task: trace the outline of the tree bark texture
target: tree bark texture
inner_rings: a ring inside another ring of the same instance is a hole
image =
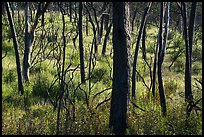
[[[111,98],[110,120],[109,126],[113,128],[113,132],[117,135],[125,134],[125,132],[127,125],[127,115],[129,95],[130,82],[129,79],[130,73],[129,52],[130,45],[129,44],[130,37],[129,30],[129,7],[128,3],[124,2],[114,2],[113,5],[113,47],[114,51],[113,60],[113,85],[112,83],[113,88]]]
[[[83,30],[82,23],[82,16],[83,6],[82,2],[79,2],[79,44],[80,58],[80,66],[81,78],[81,82],[84,83],[85,83],[85,75],[84,60],[84,56],[83,41],[83,32],[82,28]]]
[[[183,20],[184,28],[183,32],[186,48],[186,55],[185,72],[185,100],[189,102],[193,101],[192,88],[191,83],[192,85],[191,78],[191,68],[192,64],[191,63],[191,59],[193,39],[193,31],[195,19],[196,6],[196,2],[192,2],[190,17],[189,22],[189,26],[187,30],[187,19],[186,10],[186,6],[185,2],[182,2],[182,8]]]

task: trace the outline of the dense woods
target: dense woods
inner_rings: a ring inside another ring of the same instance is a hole
[[[2,102],[2,135],[9,135],[106,135],[202,135],[202,2],[196,2],[2,2]]]

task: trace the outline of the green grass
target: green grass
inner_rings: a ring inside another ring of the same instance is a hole
[[[53,83],[57,76],[57,70],[53,56],[50,57],[44,61],[33,66],[30,71],[30,84],[24,83],[25,93],[22,97],[19,93],[17,85],[17,77],[14,52],[12,40],[8,41],[9,31],[9,27],[5,25],[2,32],[2,53],[8,52],[7,56],[1,60],[3,69],[2,74],[2,134],[37,135],[43,134],[48,135],[56,134],[57,111],[52,105],[47,97],[46,91]],[[169,40],[173,39],[173,42],[169,42],[168,47],[176,46],[173,48],[168,48],[165,57],[162,67],[163,80],[165,89],[167,105],[167,117],[162,117],[160,104],[158,87],[156,87],[156,95],[155,99],[144,85],[140,77],[137,78],[137,83],[136,100],[132,100],[139,106],[146,111],[142,111],[130,104],[129,109],[127,135],[146,135],[202,135],[202,113],[198,112],[198,117],[194,111],[193,111],[188,122],[190,126],[186,127],[186,114],[185,112],[187,105],[184,101],[184,76],[185,58],[184,54],[178,58],[172,67],[170,72],[168,68],[171,62],[172,57],[177,44],[184,46],[184,44],[180,33],[171,31]],[[96,108],[96,106],[106,99],[110,97],[111,89],[107,90],[94,98],[96,94],[105,89],[111,87],[112,83],[111,78],[113,73],[110,69],[113,63],[113,54],[109,55],[112,48],[112,33],[107,44],[107,51],[105,57],[101,56],[102,47],[104,35],[102,41],[98,48],[98,53],[95,67],[92,74],[91,86],[93,86],[89,95],[88,81],[79,88],[76,87],[80,82],[80,74],[79,67],[73,74],[70,70],[65,77],[66,83],[73,77],[72,81],[68,83],[68,89],[66,92],[74,103],[74,107],[69,103],[67,103],[68,111],[62,107],[60,118],[60,134],[78,135],[113,134],[109,128],[110,100]],[[76,48],[75,50],[72,42],[73,34],[69,33],[71,29],[75,30],[69,21],[68,15],[65,18],[67,22],[66,27],[66,31],[67,35],[66,40],[66,54],[65,69],[72,62],[70,69],[74,69],[80,62],[79,60],[78,39],[76,41]],[[196,81],[194,78],[202,80],[201,70],[202,64],[200,58],[202,41],[197,41],[197,49],[193,48],[193,59],[197,59],[192,64],[192,84],[195,85]],[[147,56],[147,61],[150,62],[150,55],[154,59],[153,50],[156,43],[158,29],[152,26],[147,28],[147,38],[146,42]],[[53,15],[45,13],[45,28],[51,32],[51,17],[58,18],[57,20],[54,20],[54,30],[59,28],[57,41],[61,47],[63,46],[61,36],[62,25],[61,16],[58,12]],[[88,77],[88,69],[89,57],[93,34],[91,28],[91,24],[89,24],[89,34],[87,37],[84,30],[84,47],[85,67],[86,77]],[[142,59],[142,53],[140,48],[138,58],[138,64],[137,69],[145,80],[148,85],[150,84],[149,70],[147,66],[144,72],[144,62]],[[60,91],[59,79],[50,90],[51,98],[55,100]],[[24,43],[20,31],[20,26],[16,25],[20,48],[21,64],[23,57],[23,49]],[[192,86],[193,95],[196,101],[202,96],[202,90]],[[39,39],[42,32],[38,27],[36,34],[36,41]],[[33,53],[33,58],[39,49],[38,42],[35,41],[36,50]],[[131,48],[132,62],[135,48],[135,43]],[[90,107],[87,107],[85,93],[88,95]],[[52,48],[52,42],[46,50],[47,54]],[[133,43],[138,32],[131,38]],[[55,50],[55,55],[59,55],[59,50]],[[3,23],[6,23],[6,19],[3,17]],[[47,35],[43,42],[47,42]],[[199,58],[196,58],[195,54],[199,54]],[[43,57],[41,53],[38,57]],[[67,102],[69,101],[65,98],[63,99]],[[132,65],[131,67],[131,75],[132,73]],[[202,107],[202,103],[198,105]],[[202,88],[199,84],[198,87]]]

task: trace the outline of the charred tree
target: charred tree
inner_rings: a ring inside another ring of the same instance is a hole
[[[133,16],[131,23],[132,29],[132,33],[134,30],[134,24],[137,13],[137,8],[136,6]]]
[[[109,26],[107,31],[105,35],[103,46],[102,51],[102,55],[104,56],[106,52],[107,40],[108,42],[109,35],[112,27],[112,23],[111,22],[110,26]]]
[[[130,47],[129,42],[130,38],[129,29],[129,7],[128,3],[124,2],[113,2],[113,48],[114,52],[113,59],[113,82],[112,86],[113,88],[111,98],[110,119],[109,124],[110,128],[113,128],[113,132],[117,135],[120,135],[125,134],[125,131],[127,127],[127,112],[129,104],[129,93],[130,83],[129,78],[130,74],[129,53],[129,49]]]
[[[9,2],[6,2],[5,5],[8,17],[10,27],[13,39],[13,43],[15,51],[16,61],[17,70],[18,80],[18,91],[21,92],[22,96],[24,92],[23,83],[21,71],[20,60],[20,55],[18,49],[19,45],[17,39],[17,37],[14,25],[12,15],[11,17],[11,12]]]
[[[192,89],[191,84],[192,84],[191,81],[191,59],[193,39],[193,32],[195,17],[196,6],[196,2],[192,2],[190,17],[189,22],[189,26],[187,30],[187,19],[186,6],[185,2],[182,2],[182,7],[183,23],[184,27],[182,28],[184,29],[183,32],[186,48],[186,55],[185,72],[185,100],[189,102],[193,101]]]
[[[70,22],[72,22],[72,2],[69,2],[69,8],[70,18]]]
[[[133,68],[132,81],[132,97],[135,97],[136,87],[136,77],[137,61],[138,53],[139,49],[140,41],[144,27],[146,21],[147,15],[151,6],[152,2],[151,2],[149,3],[148,3],[145,9],[143,18],[141,24],[137,40],[135,51],[133,64]]]
[[[169,2],[164,3],[166,4],[165,6],[163,2],[161,4],[161,9],[160,13],[161,11],[160,20],[160,26],[159,41],[159,45],[158,62],[158,77],[159,91],[160,99],[161,109],[164,116],[166,116],[166,101],[164,87],[163,83],[162,70],[162,64],[164,59],[166,48],[167,41],[168,37],[169,18],[169,10],[170,6]],[[165,21],[165,25],[164,40],[162,44],[163,37],[162,39],[162,26],[164,18],[164,14],[165,10],[166,12],[165,18],[166,17]],[[166,6],[165,8],[163,7]]]
[[[83,41],[83,32],[82,28],[83,30],[82,23],[82,16],[83,6],[82,2],[79,2],[79,45],[80,59],[80,66],[81,78],[81,82],[84,83],[85,83],[85,75],[84,60],[84,56]]]

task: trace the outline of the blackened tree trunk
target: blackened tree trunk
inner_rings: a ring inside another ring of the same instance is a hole
[[[129,7],[128,3],[124,2],[114,2],[113,5],[113,47],[114,51],[113,60],[113,88],[111,98],[110,120],[109,126],[113,128],[113,132],[117,135],[120,135],[125,134],[125,131],[127,127],[127,113],[129,101],[129,91],[130,85],[129,77],[130,73],[129,54],[129,46],[130,48],[129,42],[130,38],[129,29]]]
[[[159,43],[158,45],[159,41],[159,38],[157,38],[157,42],[155,51],[154,56],[153,68],[152,79],[152,94],[155,98],[156,83],[156,72],[157,68],[156,65],[157,67],[158,53],[158,49],[159,45],[158,47]]]
[[[133,68],[132,81],[132,97],[135,97],[136,85],[136,77],[137,61],[138,53],[139,49],[140,41],[144,27],[146,21],[147,15],[151,6],[152,2],[151,2],[149,3],[148,3],[145,9],[143,18],[141,24],[137,40],[135,51],[133,64]]]
[[[146,23],[147,25],[146,21],[145,23],[142,36],[142,56],[145,61],[146,59],[146,41],[145,43],[146,37]]]
[[[103,24],[104,20],[104,15],[102,15],[100,24],[99,37],[99,44],[101,44],[101,41],[103,33],[103,26],[104,22]]]
[[[134,12],[131,24],[132,28],[132,33],[134,30],[134,23],[137,13],[137,6]]]
[[[63,48],[62,55],[63,57],[62,62],[61,73],[60,88],[61,91],[59,97],[59,101],[57,115],[57,125],[56,129],[57,129],[56,133],[58,136],[60,129],[60,114],[62,103],[62,99],[65,91],[64,87],[65,75],[64,66],[65,68],[65,62],[66,56],[65,58],[66,48],[66,43],[65,28],[66,30],[65,25],[65,15],[62,9],[63,9],[60,4],[59,4],[61,15],[62,13],[62,21],[63,25],[62,23],[63,28],[62,32],[63,42]]]
[[[109,6],[108,9],[108,10],[107,14],[104,14],[104,23],[105,27],[104,25],[106,32],[108,31],[108,27],[110,14],[111,4],[107,5]]]
[[[183,21],[184,29],[183,31],[184,37],[186,48],[186,57],[185,74],[185,100],[189,102],[193,101],[192,89],[191,84],[191,56],[193,40],[193,32],[195,16],[196,6],[196,2],[193,2],[192,4],[190,18],[189,27],[187,31],[187,24],[186,9],[186,5],[183,1],[182,5]],[[189,36],[189,41],[188,39]]]
[[[92,26],[92,28],[94,36],[94,49],[95,55],[97,53],[98,49],[97,42],[97,38],[96,33],[97,29],[94,24],[91,14],[86,4],[84,4],[85,9],[86,7],[86,11],[88,14],[89,20]]]
[[[83,30],[82,23],[82,14],[83,6],[82,2],[79,2],[79,44],[80,58],[80,66],[81,78],[81,82],[84,83],[85,83],[85,75],[84,60],[84,53],[83,49],[84,51],[83,46],[83,32],[82,28]]]
[[[20,55],[18,51],[19,43],[18,45],[17,37],[13,21],[13,19],[11,15],[10,7],[9,2],[6,2],[5,5],[6,5],[6,9],[8,17],[9,23],[10,26],[13,39],[13,43],[15,51],[16,61],[17,70],[18,80],[18,88],[19,92],[21,92],[22,96],[24,92],[23,83],[21,72],[20,59]]]
[[[104,56],[106,52],[106,49],[107,43],[111,29],[112,25],[112,24],[111,22],[110,26],[109,26],[105,36],[102,50],[102,55]]]
[[[166,116],[166,101],[164,88],[163,84],[162,71],[162,65],[164,58],[166,47],[168,36],[169,19],[169,10],[170,6],[169,2],[166,2],[166,6],[164,9],[164,4],[165,3],[161,2],[161,9],[160,13],[161,11],[160,20],[160,26],[159,41],[159,45],[158,62],[158,77],[159,91],[160,99],[161,109],[164,116]],[[166,9],[166,17],[164,37],[164,42],[162,43],[163,38],[162,37],[162,26],[164,18],[164,12]]]
[[[145,43],[146,39],[146,26],[147,22],[145,22],[145,23],[142,35],[142,58],[146,61],[146,41]],[[144,74],[146,71],[146,63],[144,65]]]
[[[86,15],[86,36],[90,35],[89,34],[89,26],[88,19],[88,15]]]
[[[5,3],[3,2],[1,3],[2,9],[2,15],[6,14],[5,13]]]
[[[42,14],[41,26],[45,27],[44,26],[44,13],[42,13]],[[41,5],[44,6],[44,3]]]
[[[72,20],[72,2],[69,2],[69,7],[70,19],[70,23]]]
[[[182,4],[183,20],[184,28],[183,32],[186,48],[186,57],[185,72],[185,101],[191,101],[192,97],[192,95],[191,90],[192,92],[191,85],[190,69],[189,53],[189,46],[187,32],[187,23],[186,10],[186,6],[184,2]]]
[[[193,42],[194,28],[195,20],[196,6],[196,2],[192,2],[191,10],[189,24],[188,30],[189,29],[188,33],[189,41],[189,55],[190,69],[191,71],[192,63],[192,50]]]

